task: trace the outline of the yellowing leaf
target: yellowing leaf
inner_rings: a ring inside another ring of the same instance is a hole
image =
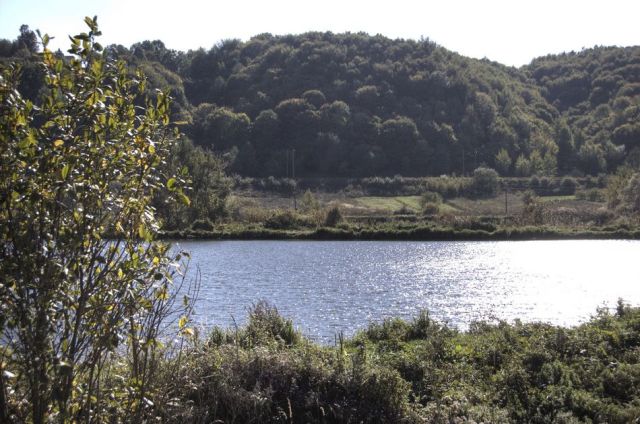
[[[138,234],[141,239],[146,240],[150,240],[150,235],[149,231],[146,226],[142,223],[141,223],[138,228]]]
[[[63,180],[66,179],[67,176],[69,172],[70,168],[69,164],[67,164],[62,168],[61,172],[61,176]]]
[[[58,139],[53,142],[53,146],[56,148],[60,147],[64,145],[64,141],[60,139]]]
[[[192,336],[195,334],[193,329],[191,328],[184,328],[182,332],[187,335]]]
[[[186,325],[188,321],[187,317],[183,316],[179,319],[179,320],[178,324],[180,329],[183,329]]]
[[[156,299],[161,300],[168,300],[169,296],[168,291],[164,288],[162,289],[157,291],[156,294]]]

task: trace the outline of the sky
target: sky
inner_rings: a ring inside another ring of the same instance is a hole
[[[15,39],[22,24],[56,37],[50,46],[54,49],[61,48],[64,52],[68,47],[68,36],[85,30],[83,17],[96,15],[103,34],[100,41],[103,45],[120,44],[127,46],[139,41],[161,39],[168,48],[180,50],[203,48],[207,49],[224,39],[238,38],[244,40],[261,33],[282,34],[297,34],[309,31],[356,32],[384,35],[391,38],[429,39],[446,48],[470,57],[485,58],[512,66],[521,66],[542,55],[579,50],[597,45],[640,46],[640,30],[638,23],[640,0],[442,0],[438,1],[374,0],[178,0],[0,0],[0,38]]]

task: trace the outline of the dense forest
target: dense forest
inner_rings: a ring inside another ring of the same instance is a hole
[[[143,70],[149,80],[149,94],[156,88],[169,89],[173,98],[172,117],[194,144],[226,157],[230,172],[248,176],[290,176],[294,148],[297,177],[328,177],[468,175],[479,166],[493,167],[503,176],[560,175],[595,175],[614,171],[624,161],[638,162],[640,139],[640,47],[619,48],[603,47],[539,58],[519,69],[493,62],[464,57],[426,39],[415,41],[352,33],[339,34],[314,32],[300,35],[257,35],[246,42],[225,39],[208,50],[182,52],[168,49],[161,41],[144,41],[130,46],[110,45],[105,53]],[[28,66],[30,54],[38,51],[35,35],[24,25],[16,41],[0,40],[0,56],[24,58],[22,92],[35,97],[38,91],[38,68]]]

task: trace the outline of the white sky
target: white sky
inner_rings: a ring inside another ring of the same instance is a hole
[[[537,56],[601,45],[631,46],[640,44],[640,0],[582,0],[443,0],[439,1],[373,0],[209,0],[155,0],[0,0],[0,38],[16,39],[21,23],[56,37],[52,44],[52,48],[68,49],[68,35],[84,31],[83,17],[97,15],[103,35],[100,41],[104,45],[115,43],[129,46],[137,41],[160,39],[170,48],[181,50],[208,48],[223,39],[238,38],[245,40],[258,33],[295,34],[309,31],[356,32],[363,31],[373,35],[378,33],[393,38],[429,38],[444,47],[467,56],[479,58],[485,57],[508,65],[521,66]]]

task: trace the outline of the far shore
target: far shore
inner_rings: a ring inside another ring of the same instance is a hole
[[[640,240],[640,229],[605,229],[579,230],[538,227],[502,228],[492,231],[465,229],[459,230],[443,228],[421,227],[394,230],[384,229],[366,229],[357,231],[348,229],[322,227],[311,230],[289,230],[253,229],[210,231],[197,231],[191,230],[163,232],[160,238],[167,239],[223,240],[307,240],[330,241],[346,240],[351,241],[452,241],[515,241],[538,240],[614,240]]]

